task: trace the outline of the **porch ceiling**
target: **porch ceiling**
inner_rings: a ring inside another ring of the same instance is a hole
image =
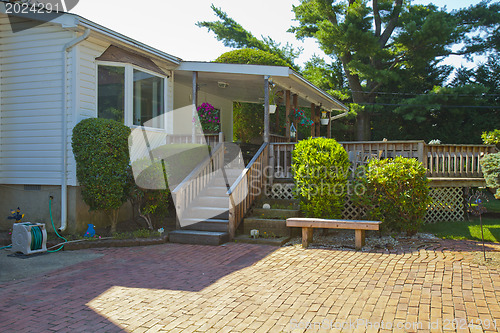
[[[175,70],[175,83],[190,86],[192,85],[192,74],[194,71],[198,72],[198,78],[199,92],[202,96],[204,92],[225,98],[235,101],[257,103],[263,103],[264,99],[264,76],[269,75],[275,87],[275,91],[284,90],[289,90],[294,94],[299,95],[298,102],[300,107],[310,107],[311,103],[322,106],[324,110],[333,110],[346,111],[347,107],[288,68],[288,67],[235,64],[206,63],[202,62],[182,62],[180,66]],[[220,83],[228,84],[225,88],[222,88]]]

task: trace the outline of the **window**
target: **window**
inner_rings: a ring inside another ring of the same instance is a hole
[[[164,114],[164,81],[162,78],[134,69],[134,103],[134,112],[133,125],[144,126],[159,128],[163,128],[162,121],[163,117],[158,117]],[[146,122],[151,121],[150,124]]]
[[[165,78],[136,68],[130,64],[124,65],[98,65],[98,117],[117,120],[129,126],[142,126],[163,129],[165,128]]]
[[[98,66],[98,117],[101,118],[112,119],[124,123],[125,85],[125,67],[103,66]]]

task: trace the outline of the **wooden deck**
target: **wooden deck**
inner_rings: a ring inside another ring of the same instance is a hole
[[[484,180],[479,161],[486,154],[498,152],[495,146],[481,145],[453,145],[449,144],[443,145],[429,145],[422,141],[374,141],[372,142],[339,142],[346,150],[352,163],[352,171],[358,166],[367,163],[372,159],[393,158],[399,156],[419,159],[427,169],[427,175],[433,187],[476,187],[485,186]],[[274,172],[274,179],[292,179],[291,169],[292,153],[295,147],[295,143],[272,143],[270,151],[270,162]]]

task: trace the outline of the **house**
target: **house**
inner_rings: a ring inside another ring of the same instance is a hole
[[[67,13],[54,17],[51,21],[43,22],[36,15],[6,14],[4,2],[0,2],[0,214],[7,216],[10,209],[21,207],[27,221],[50,223],[49,198],[52,197],[52,212],[56,227],[72,232],[85,230],[87,223],[97,224],[82,201],[76,175],[76,167],[71,148],[71,137],[74,126],[84,118],[103,117],[116,119],[133,128],[140,126],[152,119],[147,130],[152,133],[182,134],[192,126],[191,116],[188,112],[175,117],[172,110],[196,106],[198,101],[207,101],[221,110],[221,127],[225,138],[232,138],[234,101],[262,103],[269,109],[269,99],[265,88],[273,84],[284,91],[288,111],[292,107],[312,107],[319,127],[319,110],[346,112],[346,107],[290,69],[285,67],[189,62],[144,44],[76,15]],[[272,141],[269,115],[266,111],[264,142]],[[10,229],[11,223],[0,218],[0,230]],[[123,218],[131,212],[122,208]]]

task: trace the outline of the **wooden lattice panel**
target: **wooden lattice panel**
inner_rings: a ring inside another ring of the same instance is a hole
[[[268,198],[275,199],[283,199],[290,200],[295,199],[294,192],[294,184],[290,183],[276,183],[271,186],[266,187],[266,195]]]
[[[366,214],[366,211],[363,209],[355,206],[348,196],[346,196],[345,199],[344,205],[344,209],[342,213],[342,219],[358,220],[363,218]]]
[[[463,221],[464,217],[463,188],[459,187],[444,187],[440,188],[430,188],[430,196],[432,200],[425,217],[425,223],[433,223],[445,221]]]

